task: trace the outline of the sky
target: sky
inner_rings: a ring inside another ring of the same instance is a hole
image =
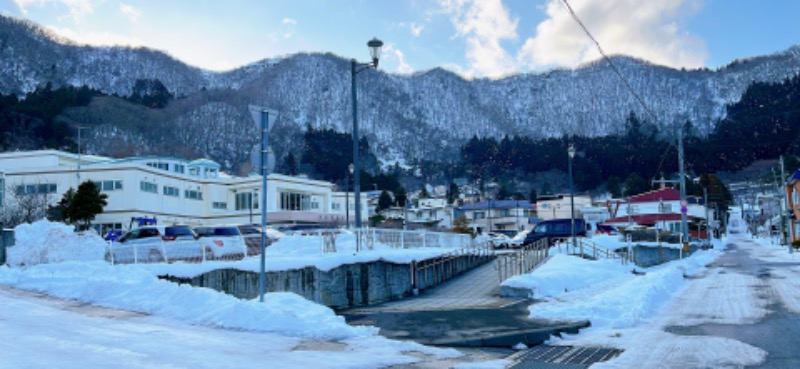
[[[231,1],[189,0],[158,1],[154,0],[0,0],[0,14],[28,19],[80,44],[145,46],[164,51],[188,64],[215,71],[228,70],[267,58],[281,57],[301,52],[327,52],[365,62],[370,60],[366,42],[375,36],[385,42],[380,68],[389,73],[405,74],[442,67],[468,77],[500,77],[516,73],[541,72],[560,67],[576,67],[600,57],[596,47],[572,18],[562,0],[235,0]],[[800,11],[800,2],[793,0],[601,0],[566,0],[607,54],[625,54],[675,68],[720,67],[737,59],[779,52],[799,42],[800,32],[793,19]]]

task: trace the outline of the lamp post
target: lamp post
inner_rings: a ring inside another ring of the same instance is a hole
[[[348,166],[349,175],[346,175],[345,183],[346,203],[346,228],[349,229],[349,183],[350,177],[354,172],[354,166],[351,162]]]
[[[357,111],[357,102],[356,75],[362,71],[371,68],[377,69],[383,41],[374,38],[367,43],[372,60],[372,63],[359,63],[354,59],[351,60],[351,91],[352,95],[353,139],[354,188],[355,212],[355,227],[357,231],[361,229],[360,188],[360,182],[359,141]],[[359,248],[360,237],[357,236],[357,251]]]
[[[575,238],[574,199],[573,179],[572,170],[572,164],[576,151],[572,143],[568,148],[569,166],[569,176],[570,198],[570,206],[571,212],[570,216],[571,220],[571,242],[574,250],[576,245],[575,244]],[[583,256],[583,250],[581,250],[581,256]]]
[[[267,178],[270,168],[268,149],[269,148],[268,141],[269,131],[274,121],[277,117],[277,112],[263,107],[250,105],[249,110],[254,121],[261,134],[261,139],[258,162],[262,179],[261,216],[260,268],[259,289],[259,301],[263,302],[266,288],[265,265],[266,232],[267,216],[267,204],[266,199],[268,194],[267,189]]]

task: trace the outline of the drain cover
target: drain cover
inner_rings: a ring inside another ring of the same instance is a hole
[[[619,355],[623,351],[617,349],[590,347],[554,346],[549,346],[541,345],[529,349],[516,354],[511,358],[514,362],[508,369],[584,369],[595,363],[609,360]]]

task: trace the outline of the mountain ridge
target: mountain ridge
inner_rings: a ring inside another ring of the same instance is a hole
[[[626,116],[632,112],[665,130],[691,120],[699,135],[708,134],[725,114],[726,105],[736,102],[751,82],[778,82],[800,73],[800,45],[774,54],[741,59],[717,69],[678,70],[625,56],[613,56],[613,62],[648,107],[645,111],[620,80],[606,60],[598,60],[574,69],[557,69],[537,74],[524,72],[499,79],[468,79],[440,67],[407,75],[388,74],[380,70],[367,70],[357,76],[360,133],[368,138],[378,157],[388,162],[427,159],[445,160],[454,156],[463,143],[474,135],[498,137],[520,135],[536,138],[559,137],[567,135],[600,136],[622,132]],[[280,113],[271,141],[279,158],[290,151],[299,152],[300,135],[306,126],[350,132],[352,125],[349,60],[330,53],[299,53],[276,59],[263,59],[226,72],[207,71],[184,63],[163,52],[147,48],[95,47],[54,40],[51,33],[30,22],[0,15],[0,93],[24,95],[45,84],[87,86],[112,95],[129,96],[137,79],[160,80],[176,98],[161,114],[151,114],[147,125],[171,132],[182,132],[187,141],[178,146],[160,143],[155,135],[114,125],[128,109],[106,100],[67,112],[65,117],[70,123],[96,125],[98,129],[87,130],[86,147],[103,154],[114,154],[113,145],[102,144],[126,135],[137,136],[131,154],[161,154],[190,153],[218,160],[231,169],[239,166],[249,158],[241,149],[251,147],[258,139],[246,108],[251,104],[271,107]],[[220,142],[222,136],[213,130],[234,129],[243,137],[235,137],[233,142]]]

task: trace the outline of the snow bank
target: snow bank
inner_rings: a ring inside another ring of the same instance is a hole
[[[556,254],[543,265],[538,268],[532,273],[513,277],[505,281],[502,285],[507,287],[528,289],[534,292],[534,297],[539,298],[557,296],[566,292],[584,288],[625,275],[629,274],[631,267],[622,265],[619,261],[605,260],[591,261],[576,256]]]
[[[74,233],[73,227],[60,223],[56,223],[43,219],[31,224],[23,224],[15,227],[15,245],[7,249],[8,264],[15,266],[27,266],[45,263],[56,263],[68,261],[100,261],[104,260],[106,249],[106,243],[99,235],[91,231],[79,233]]]
[[[100,306],[134,311],[206,325],[228,328],[280,333],[291,336],[335,340],[376,335],[378,329],[370,327],[351,327],[330,309],[306,300],[292,293],[270,293],[265,296],[265,303],[260,303],[256,300],[246,301],[210,289],[193,287],[160,280],[149,271],[136,265],[113,266],[103,262],[66,262],[57,264],[41,264],[22,269],[0,267],[0,284],[41,292],[64,299],[72,299]]]

